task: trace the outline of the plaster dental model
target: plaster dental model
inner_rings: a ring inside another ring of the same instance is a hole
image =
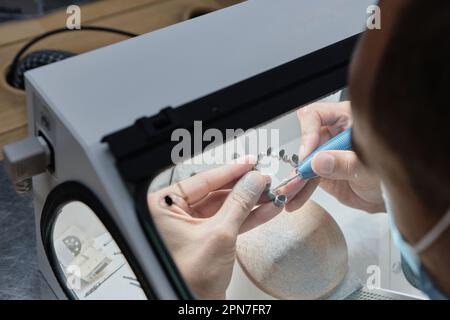
[[[266,157],[282,162],[286,163],[295,168],[298,164],[299,157],[295,154],[290,157],[286,154],[286,150],[282,149],[278,152],[274,152],[273,147],[268,147],[266,154],[262,153],[258,154],[257,158],[257,162],[255,166],[255,170],[260,171],[260,167],[262,160]],[[269,200],[273,202],[275,206],[280,207],[284,207],[288,199],[285,194],[280,194],[273,189],[271,189],[271,185],[267,185],[265,192]],[[236,159],[239,155],[235,155]]]
[[[268,222],[239,236],[237,244],[237,259],[246,276],[260,289],[275,298],[284,299],[324,299],[333,292],[345,277],[348,267],[348,255],[346,242],[340,228],[328,212],[313,201],[308,201],[303,207],[294,212],[283,212]]]

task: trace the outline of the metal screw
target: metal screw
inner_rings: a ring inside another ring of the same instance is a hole
[[[272,191],[269,190],[267,193],[267,195],[270,201],[274,201],[276,198],[276,194]]]
[[[277,195],[274,200],[274,205],[280,208],[285,206],[283,205],[285,205],[287,200],[287,196],[285,195]]]
[[[293,156],[292,154],[292,162],[296,165],[298,165],[299,159],[298,155],[294,154]]]

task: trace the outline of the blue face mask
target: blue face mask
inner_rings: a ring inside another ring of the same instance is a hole
[[[394,242],[408,265],[419,280],[421,290],[431,299],[448,299],[448,297],[441,291],[437,288],[423,266],[419,257],[419,254],[429,247],[447,228],[450,224],[450,209],[443,217],[424,237],[413,246],[407,243],[397,228],[394,221],[392,213],[392,208],[387,191],[383,184],[381,184],[382,191],[388,216],[388,220]]]

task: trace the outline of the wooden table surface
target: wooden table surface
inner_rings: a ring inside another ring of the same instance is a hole
[[[187,19],[193,15],[201,12],[223,8],[244,1],[242,0],[134,0],[130,1],[116,0],[102,0],[97,2],[81,6],[81,19],[82,25],[91,25],[112,27],[139,34],[143,34]],[[47,31],[58,28],[65,27],[67,16],[66,10],[60,10],[50,14],[34,19],[24,21],[7,23],[0,25],[0,150],[6,144],[25,137],[27,133],[27,118],[24,92],[10,86],[6,81],[5,76],[14,56],[19,49],[32,38]],[[78,53],[85,52],[123,40],[124,36],[101,32],[83,32],[71,33],[67,32],[47,38],[33,46],[29,51],[40,49],[58,49]]]

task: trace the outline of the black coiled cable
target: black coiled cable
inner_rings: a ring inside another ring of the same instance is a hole
[[[107,27],[93,26],[83,26],[82,29],[75,29],[73,30],[65,28],[55,29],[42,34],[36,37],[23,46],[17,53],[14,58],[7,76],[7,80],[10,85],[16,88],[23,90],[25,86],[24,77],[24,73],[29,70],[55,62],[60,61],[73,56],[77,54],[60,50],[41,50],[33,52],[21,59],[22,55],[32,46],[36,43],[44,39],[53,35],[65,32],[93,31],[97,31],[114,33],[129,37],[134,37],[138,35],[136,34],[121,30]]]

